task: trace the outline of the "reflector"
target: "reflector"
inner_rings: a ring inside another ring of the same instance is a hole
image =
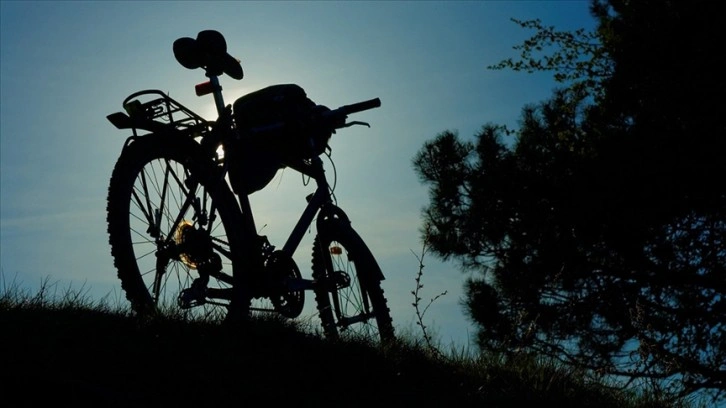
[[[206,95],[213,92],[214,87],[213,86],[211,82],[212,81],[208,81],[203,83],[195,85],[195,91],[197,96],[201,96]]]

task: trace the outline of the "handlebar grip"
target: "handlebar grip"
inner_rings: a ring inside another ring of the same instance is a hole
[[[342,109],[346,115],[371,109],[376,108],[381,106],[381,102],[379,98],[375,98],[370,100],[343,106]]]

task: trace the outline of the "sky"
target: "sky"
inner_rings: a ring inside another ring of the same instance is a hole
[[[141,89],[159,89],[210,121],[216,117],[212,96],[196,97],[193,85],[206,81],[202,70],[186,70],[173,59],[172,42],[179,37],[195,37],[200,30],[215,29],[225,36],[230,54],[240,59],[246,76],[241,81],[220,77],[226,103],[270,84],[295,83],[303,87],[311,99],[330,108],[378,97],[383,106],[354,116],[371,124],[371,128],[355,127],[339,131],[330,142],[337,177],[336,198],[380,263],[386,278],[383,284],[397,331],[418,334],[412,293],[419,270],[421,211],[428,202],[428,191],[415,174],[411,159],[426,141],[449,129],[469,139],[487,122],[516,127],[522,106],[547,99],[556,85],[550,75],[490,70],[486,67],[518,53],[511,48],[532,35],[510,19],[536,19],[565,31],[595,26],[586,1],[269,1],[182,2],[158,1],[113,2],[1,1],[0,9],[0,289],[13,285],[33,292],[44,281],[61,293],[69,289],[85,293],[88,298],[121,305],[125,302],[110,255],[105,220],[105,201],[111,172],[128,132],[115,129],[105,117],[121,109],[123,98]],[[422,319],[441,346],[468,349],[476,333],[461,304],[466,273],[453,261],[445,262],[428,253],[423,259],[421,307],[433,300]],[[313,185],[304,186],[300,175],[290,170],[280,172],[267,187],[250,197],[257,224],[272,243],[281,247],[302,210]],[[307,234],[294,257],[304,277],[308,277],[313,233]],[[315,309],[311,295],[307,297],[306,313]]]

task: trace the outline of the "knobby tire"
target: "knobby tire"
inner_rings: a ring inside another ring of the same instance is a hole
[[[109,185],[107,200],[107,224],[112,256],[122,288],[134,312],[141,314],[158,313],[180,313],[186,317],[206,319],[222,319],[226,317],[230,301],[222,301],[218,304],[203,302],[195,306],[181,309],[178,301],[181,291],[188,288],[199,275],[199,267],[210,257],[198,255],[203,251],[193,248],[211,248],[221,261],[221,272],[227,276],[210,279],[207,287],[230,290],[231,284],[229,277],[241,272],[237,258],[242,244],[241,237],[234,227],[240,223],[240,213],[234,196],[226,184],[218,182],[219,169],[194,140],[176,137],[151,135],[138,138],[128,143],[115,165]],[[160,256],[160,242],[170,238],[175,242],[182,241],[188,250],[178,250],[176,256]],[[179,214],[184,202],[185,191],[193,191],[199,202],[183,214]],[[246,315],[249,305],[244,299],[235,310]],[[181,234],[181,227],[172,227],[179,219],[183,220],[185,234]],[[206,231],[197,234],[191,228]],[[207,222],[200,222],[206,216]]]
[[[348,222],[339,219],[330,221],[331,225],[323,233],[319,233],[314,240],[312,261],[313,279],[317,281],[329,281],[332,274],[343,272],[349,277],[350,281],[347,287],[335,289],[319,287],[315,290],[315,298],[324,333],[327,338],[336,339],[343,337],[362,339],[366,341],[386,343],[394,340],[394,331],[387,302],[381,284],[381,274],[377,262],[368,247]]]

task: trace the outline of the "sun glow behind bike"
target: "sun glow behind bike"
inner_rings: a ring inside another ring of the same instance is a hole
[[[225,156],[225,153],[223,145],[220,144],[217,148],[216,151],[217,157],[219,160],[223,160]]]

